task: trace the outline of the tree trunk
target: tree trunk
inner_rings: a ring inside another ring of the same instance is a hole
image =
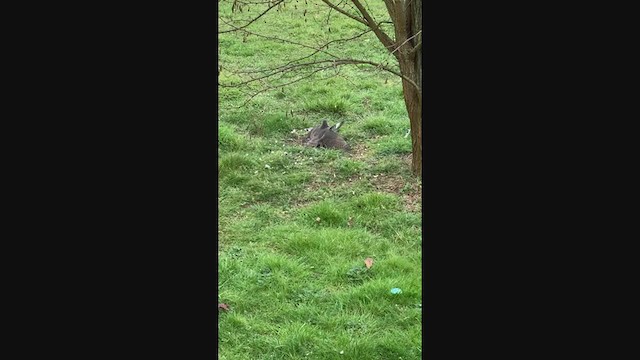
[[[419,85],[420,89],[416,94],[415,104],[417,108],[411,111],[409,106],[407,107],[409,114],[411,125],[413,150],[412,161],[412,172],[422,178],[422,51],[421,47],[422,41],[422,0],[412,1],[413,14],[412,21],[412,29],[413,34],[418,34],[412,42],[414,45],[414,82]]]
[[[410,131],[412,142],[412,160],[411,169],[414,175],[418,176],[422,176],[422,115],[421,92],[414,85],[404,79],[402,82],[404,99],[410,122]],[[421,66],[420,62],[412,61],[414,59],[407,59],[400,63],[401,72],[405,76],[411,79],[417,84],[421,74]]]
[[[410,122],[410,131],[412,142],[412,160],[411,169],[414,175],[422,176],[422,118],[421,95],[415,88],[414,86],[409,84],[405,81],[403,81],[403,88],[404,98]]]
[[[411,1],[408,6],[397,7],[395,13],[396,39],[402,43],[406,42],[410,46],[400,46],[397,57],[402,75],[414,82],[413,84],[405,79],[402,82],[404,99],[410,122],[410,130],[412,142],[412,162],[411,169],[415,176],[422,176],[422,53],[421,49],[422,33],[422,1]]]

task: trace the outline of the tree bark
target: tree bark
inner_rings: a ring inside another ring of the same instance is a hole
[[[402,81],[404,99],[410,122],[410,131],[412,142],[412,162],[411,169],[415,176],[422,176],[422,54],[421,50],[422,34],[422,0],[391,1],[387,0],[386,4],[390,15],[394,24],[396,48],[394,54],[398,60],[401,74],[405,77],[412,80],[414,84],[404,79]]]
[[[413,0],[408,10],[411,20],[409,22],[411,27],[410,32],[414,37],[411,42],[413,47],[409,55],[413,61],[413,69],[411,77],[420,88],[413,93],[404,92],[411,125],[412,147],[412,170],[415,175],[422,176],[422,53],[421,49],[422,39],[422,0]],[[406,84],[402,86],[408,87]],[[409,101],[406,100],[409,96]]]
[[[411,169],[414,175],[422,176],[422,116],[421,95],[415,88],[406,81],[403,80],[403,88],[404,98],[410,122],[410,131],[412,142],[412,160]]]
[[[404,79],[402,82],[404,99],[410,122],[410,131],[412,142],[412,160],[411,169],[415,176],[422,176],[422,116],[421,91]],[[402,74],[412,79],[415,83],[420,84],[421,72],[421,61],[412,61],[412,59],[401,59],[400,66]]]

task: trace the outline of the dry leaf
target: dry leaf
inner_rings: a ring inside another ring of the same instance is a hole
[[[219,303],[218,305],[218,309],[222,309],[228,311],[230,310],[228,305],[224,303]]]
[[[367,258],[364,260],[366,268],[368,269],[372,267],[374,260],[371,258]]]

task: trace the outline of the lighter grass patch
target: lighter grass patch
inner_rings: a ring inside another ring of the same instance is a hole
[[[218,146],[220,151],[235,151],[239,150],[244,149],[247,141],[244,136],[236,132],[234,128],[223,123],[218,125]]]
[[[343,115],[348,111],[349,105],[347,101],[343,99],[335,97],[329,98],[322,98],[320,97],[307,100],[304,105],[305,110],[313,112],[321,113],[325,113],[337,115]]]
[[[376,154],[381,155],[388,155],[407,154],[411,153],[412,149],[411,139],[409,137],[405,138],[400,136],[389,136],[377,142],[374,147]]]

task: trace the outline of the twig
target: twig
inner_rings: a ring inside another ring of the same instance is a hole
[[[351,14],[348,12],[340,8],[334,4],[327,0],[322,0],[323,2],[333,9],[343,14],[344,15],[349,17],[363,24],[368,26],[369,24],[363,19]]]
[[[409,54],[411,54],[419,50],[420,50],[422,43],[422,41],[420,41],[416,46],[409,51]]]
[[[258,95],[267,91],[275,89],[284,87],[300,81],[308,78],[312,76],[316,73],[334,67],[332,66],[327,66],[315,70],[304,76],[302,76],[287,83],[266,87],[259,90],[253,94],[242,104],[237,107],[238,108],[244,107],[247,104],[254,98]],[[334,76],[338,75],[336,73]]]
[[[371,28],[350,38],[346,38],[336,39],[330,41],[318,47],[312,46],[298,42],[286,39],[270,36],[260,34],[244,29],[240,29],[229,23],[225,20],[221,19],[224,23],[232,27],[237,30],[244,32],[244,33],[271,40],[279,41],[292,44],[311,49],[316,50],[311,54],[301,59],[307,58],[321,52],[333,57],[338,58],[339,57],[322,49],[327,47],[330,44],[338,42],[344,42],[354,40],[362,36],[371,31]]]
[[[422,31],[422,29],[412,36],[408,38],[401,44],[394,49],[390,54],[391,55],[397,51],[405,44],[411,40],[413,38],[419,35]],[[410,52],[414,50],[415,49],[411,49]]]
[[[231,32],[248,27],[251,24],[256,21],[263,16],[273,8],[275,7],[284,1],[285,0],[278,0],[277,2],[272,5],[263,12],[244,25],[239,27],[235,27],[234,29],[228,30],[218,31],[219,34]]]
[[[355,6],[356,6],[367,22],[367,25],[371,28],[378,38],[387,49],[389,52],[394,45],[394,41],[381,29],[379,25],[377,25],[371,16],[358,0],[352,0]]]
[[[365,60],[349,59],[339,59],[337,60],[321,60],[310,62],[290,65],[286,67],[281,67],[276,69],[265,75],[238,83],[225,85],[221,84],[222,87],[237,87],[242,86],[274,76],[284,72],[290,72],[300,68],[302,68],[314,65],[330,63],[331,65],[320,69],[317,71],[324,69],[337,66],[351,64],[360,64],[373,66],[391,73],[402,78],[413,86],[418,90],[421,88],[411,79],[401,74],[401,73],[381,64]]]

